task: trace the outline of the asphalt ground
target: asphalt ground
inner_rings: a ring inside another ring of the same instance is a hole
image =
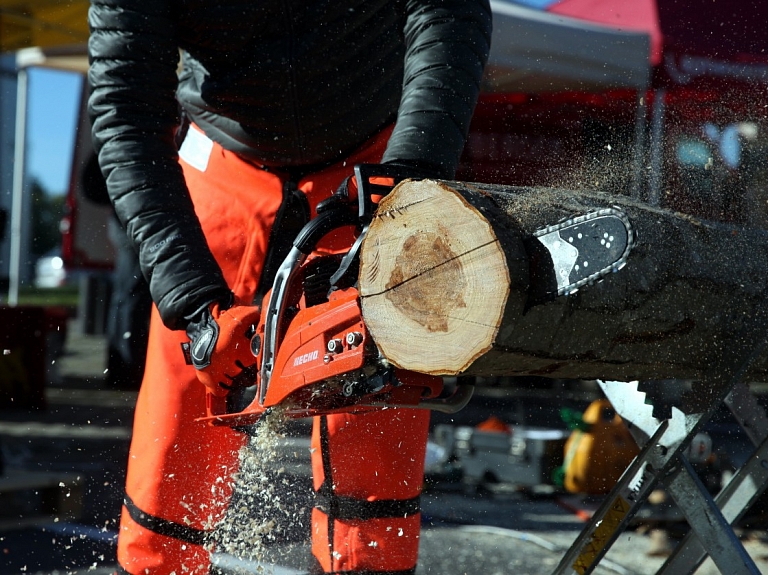
[[[6,471],[0,478],[0,574],[107,574],[114,569],[117,526],[136,392],[104,389],[105,343],[102,337],[81,335],[70,329],[61,355],[50,361],[50,381],[46,389],[47,409],[38,411],[6,410],[0,412],[0,447]],[[478,491],[442,471],[431,474],[422,501],[423,514],[418,575],[534,575],[551,573],[581,529],[584,519],[578,502],[553,489],[522,490],[503,483]],[[286,575],[305,574],[312,564],[308,539],[308,515],[311,505],[308,469],[309,454],[299,424],[296,437],[285,439],[284,460],[275,461],[276,484],[289,486],[280,496],[290,504],[271,517],[258,517],[259,508],[269,515],[270,506],[249,505],[253,518],[277,520],[274,531],[268,538],[253,537],[258,553],[219,553],[213,558],[220,574],[255,573]],[[669,549],[686,528],[678,521],[638,521],[615,543],[595,573],[636,575],[656,573]],[[524,408],[533,420],[550,421],[559,405],[583,406],[585,398],[562,391],[528,395]],[[505,403],[498,397],[473,403],[462,415],[437,417],[435,422],[468,423],[488,414],[490,408],[520,414],[520,401]],[[763,572],[768,573],[768,544],[762,527],[739,530],[747,550]],[[237,497],[243,499],[254,487],[247,474],[238,483]],[[719,573],[710,560],[698,572]]]

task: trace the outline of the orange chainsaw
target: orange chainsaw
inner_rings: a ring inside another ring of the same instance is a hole
[[[202,419],[213,425],[246,426],[257,422],[266,412],[278,408],[289,417],[305,417],[342,412],[358,412],[396,407],[419,408],[455,413],[470,401],[474,387],[462,377],[450,393],[444,394],[443,378],[395,368],[381,354],[363,322],[357,283],[360,248],[379,200],[398,183],[414,176],[398,166],[360,164],[354,167],[354,185],[342,185],[337,192],[318,206],[317,215],[298,234],[289,253],[276,272],[271,290],[263,298],[261,319],[249,341],[257,363],[238,377],[231,392],[225,398],[207,394],[207,415]],[[620,210],[608,208],[566,220],[538,231],[525,241],[534,261],[546,261],[545,272],[536,275],[551,278],[546,291],[551,297],[566,295],[624,266],[634,237],[630,222]],[[321,255],[315,251],[320,240],[334,230],[351,226],[355,228],[355,239],[347,252],[341,255]],[[586,253],[595,264],[588,273],[575,262]],[[604,238],[609,235],[614,240],[608,249]]]

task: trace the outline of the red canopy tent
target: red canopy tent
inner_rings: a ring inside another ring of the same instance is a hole
[[[598,187],[616,193],[629,193],[643,200],[711,218],[768,224],[768,213],[760,191],[768,187],[759,164],[751,159],[768,155],[768,126],[762,105],[768,100],[768,36],[760,29],[768,16],[768,3],[755,0],[492,0],[494,33],[483,95],[477,110],[460,175],[464,179],[511,184]]]
[[[549,3],[548,12],[607,26],[618,30],[645,33],[650,37],[650,49],[649,60],[652,65],[658,65],[661,61],[662,47],[662,34],[656,0],[562,0]]]
[[[589,89],[638,85],[638,71],[644,65],[653,72],[654,81],[688,82],[690,76],[763,76],[762,65],[768,64],[768,36],[764,32],[764,23],[768,18],[768,4],[759,0],[740,0],[733,2],[706,0],[492,0],[495,27],[487,87],[489,91],[520,91],[529,92]],[[601,77],[593,77],[599,68],[603,70]],[[514,77],[520,81],[503,82]],[[503,79],[494,83],[494,76]]]

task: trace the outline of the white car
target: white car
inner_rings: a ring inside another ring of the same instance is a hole
[[[34,286],[38,288],[51,288],[60,287],[66,285],[71,278],[68,278],[66,269],[61,254],[60,249],[56,248],[41,256],[36,262],[35,267]]]

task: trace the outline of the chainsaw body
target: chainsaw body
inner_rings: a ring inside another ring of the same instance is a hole
[[[255,423],[266,411],[279,407],[288,417],[305,417],[342,412],[359,412],[392,407],[425,408],[453,412],[465,406],[471,395],[471,389],[463,388],[442,399],[443,380],[439,377],[402,370],[390,365],[380,354],[363,321],[356,281],[358,251],[375,207],[373,198],[383,196],[399,181],[405,179],[400,170],[384,166],[359,165],[355,167],[358,198],[337,194],[299,234],[291,251],[277,272],[272,288],[263,299],[261,319],[251,340],[256,360],[256,370],[246,370],[235,382],[232,390],[225,398],[207,394],[207,414],[202,420],[214,425],[245,426]],[[317,243],[331,231],[346,226],[356,227],[356,239],[347,254],[332,256],[315,254]],[[386,178],[386,184],[375,184],[375,178]]]

